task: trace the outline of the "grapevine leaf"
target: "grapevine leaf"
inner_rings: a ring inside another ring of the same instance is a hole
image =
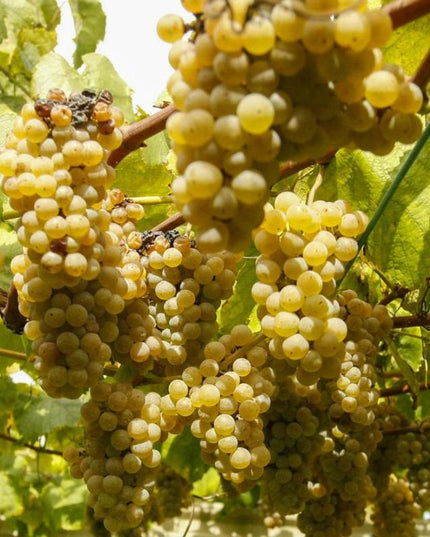
[[[8,105],[4,103],[0,103],[0,144],[4,144],[5,139],[6,135],[10,130],[12,126],[15,115],[12,110]]]
[[[430,31],[430,14],[397,29],[392,35],[384,50],[384,59],[386,63],[400,64],[408,75],[413,75],[422,59],[424,58],[428,51],[428,38]]]
[[[220,310],[219,317],[220,332],[225,333],[230,332],[232,328],[238,324],[248,324],[249,319],[254,306],[254,301],[251,294],[251,289],[253,285],[257,280],[255,272],[255,259],[253,258],[243,260],[238,271],[237,278],[233,294],[224,304]]]
[[[76,48],[73,59],[75,68],[79,68],[82,64],[84,55],[95,51],[99,42],[103,40],[105,36],[106,24],[106,16],[99,0],[69,0],[69,4],[72,12],[76,35],[74,39],[76,43]]]
[[[40,8],[42,12],[45,21],[46,27],[49,30],[55,29],[58,24],[60,23],[61,19],[61,11],[58,5],[56,0],[40,0]]]
[[[7,367],[14,363],[14,359],[12,358],[5,359],[5,358],[2,354],[1,349],[3,349],[25,353],[26,351],[23,336],[13,333],[10,329],[6,328],[2,321],[0,323],[0,373],[2,373],[5,369]]]
[[[413,370],[406,360],[400,355],[397,348],[394,344],[394,342],[390,342],[389,346],[392,356],[398,367],[401,373],[406,380],[411,389],[412,393],[417,394],[419,390],[418,382]]]
[[[14,488],[11,486],[8,475],[8,472],[0,471],[0,514],[6,518],[19,515],[22,511],[22,504],[18,495]]]
[[[133,152],[126,157],[116,168],[117,176],[115,185],[122,190],[129,196],[164,196],[170,193],[169,186],[173,179],[173,174],[168,168],[168,160],[169,150],[164,133],[160,133],[147,141],[147,147]],[[177,211],[173,204],[168,205],[164,204],[152,205],[145,206],[145,217],[141,224],[144,229],[150,229]]]
[[[0,288],[7,289],[12,279],[12,273],[10,269],[11,258],[23,251],[21,245],[17,242],[16,233],[9,229],[7,225],[0,224],[0,250],[4,257],[4,266],[0,274]]]
[[[397,350],[402,359],[411,367],[414,372],[418,372],[423,361],[422,350],[422,343],[420,337],[421,333],[419,327],[404,329],[405,334],[400,335],[395,338],[395,342]]]
[[[417,419],[421,420],[425,420],[429,418],[430,416],[430,391],[426,390],[427,391],[421,391],[419,395],[419,399],[420,405],[418,409],[417,410]]]
[[[57,43],[57,35],[55,31],[48,31],[44,28],[23,28],[18,35],[18,45],[13,59],[14,63],[14,68],[27,75],[31,75],[35,67],[40,60],[42,56],[52,51],[55,47]]]
[[[411,289],[417,289],[430,272],[430,259],[427,253],[427,244],[430,231],[430,221],[427,210],[427,201],[430,194],[430,185],[427,172],[430,155],[430,147],[428,143],[421,152],[418,158],[394,195],[368,241],[368,256],[390,281]],[[353,201],[354,209],[360,209],[370,214],[374,213],[383,194],[407,154],[407,147],[398,145],[391,154],[381,158],[359,151],[340,151],[327,170],[322,187],[318,191],[318,198],[329,200],[340,198]]]
[[[44,487],[41,497],[42,502],[45,507],[45,513],[50,512],[56,524],[61,529],[70,531],[80,529],[85,515],[85,511],[86,485],[72,479],[63,479],[60,487],[51,483]]]
[[[211,467],[205,472],[201,478],[193,483],[193,487],[192,491],[194,495],[201,497],[209,496],[216,493],[219,487],[220,483],[220,476],[217,470]]]
[[[106,57],[102,55],[93,53],[89,53],[82,57],[84,69],[82,73],[82,80],[85,86],[96,90],[107,89],[112,93],[116,105],[121,108],[127,120],[130,121],[134,119],[132,107],[131,90],[124,80],[118,74],[110,60]]]
[[[162,452],[163,460],[177,472],[192,483],[202,478],[209,467],[202,461],[200,454],[201,450],[199,440],[192,435],[188,428],[177,436],[169,438],[163,445]]]
[[[42,434],[47,434],[57,427],[71,427],[76,426],[80,416],[80,410],[81,402],[76,400],[60,399],[52,399],[43,395],[39,397],[30,396],[26,398],[21,398],[16,404],[15,414],[16,425],[18,430],[22,436],[23,441],[35,442]]]
[[[35,67],[31,83],[31,94],[37,96],[45,96],[50,88],[57,87],[62,88],[67,94],[73,91],[79,91],[83,89],[84,85],[80,76],[68,63],[63,57],[56,53],[50,52],[41,58],[41,59]]]

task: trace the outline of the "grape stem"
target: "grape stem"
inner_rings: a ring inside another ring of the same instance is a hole
[[[413,425],[396,429],[391,430],[383,431],[383,435],[386,436],[392,435],[403,434],[410,432],[423,432],[430,428],[430,423],[428,422],[424,422],[418,425]]]
[[[319,187],[322,185],[324,177],[325,166],[321,165],[320,164],[320,168],[318,174],[314,183],[309,193],[307,203],[309,206],[313,204],[314,198]]]
[[[25,447],[37,452],[46,454],[62,456],[62,452],[46,448],[39,446],[35,446],[29,443],[22,443],[17,439],[8,435],[1,433],[0,434],[0,439],[10,442],[18,444],[22,447]]]
[[[233,353],[225,357],[221,362],[221,367],[224,368],[232,363],[238,358],[245,356],[247,352],[260,343],[264,341],[266,337],[264,333],[260,333],[249,343],[240,348]]]
[[[429,13],[430,11],[430,3],[426,0],[395,0],[384,6],[383,10],[390,15],[393,23],[393,29],[396,29],[404,25]]]
[[[170,104],[161,109],[160,111],[141,120],[127,126],[122,129],[123,135],[123,141],[120,147],[112,152],[109,157],[108,162],[111,166],[115,167],[130,153],[143,146],[145,140],[164,130],[168,117],[176,110],[174,106]]]
[[[408,383],[396,386],[392,386],[387,388],[381,389],[379,392],[379,396],[382,397],[398,396],[407,393],[415,393],[415,391],[425,391],[430,389],[430,386],[428,382],[422,382],[417,385],[417,390],[413,389]]]
[[[421,62],[415,73],[410,80],[420,87],[423,92],[424,96],[426,96],[425,90],[430,80],[430,48],[426,55]]]

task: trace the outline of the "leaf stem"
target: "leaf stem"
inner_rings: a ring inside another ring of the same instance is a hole
[[[24,353],[2,348],[0,348],[0,355],[11,358],[21,361],[27,361],[27,355]]]

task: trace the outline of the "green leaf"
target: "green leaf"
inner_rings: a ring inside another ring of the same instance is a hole
[[[101,4],[99,0],[69,0],[69,3],[73,17],[76,35],[74,39],[76,43],[76,48],[73,59],[75,68],[81,67],[83,61],[83,56],[88,53],[92,53],[96,50],[98,43],[104,39],[106,26],[106,17]]]
[[[7,473],[3,471],[0,471],[0,514],[5,517],[18,516],[22,511],[22,503],[17,493],[10,483]]]
[[[384,59],[386,63],[400,64],[408,75],[413,75],[418,66],[428,51],[428,37],[430,33],[430,14],[416,20],[408,24],[396,29],[388,43],[384,49]]]
[[[58,5],[56,0],[40,0],[40,8],[44,17],[47,30],[51,30],[55,29],[61,20],[61,11]]]
[[[44,28],[23,28],[18,35],[18,47],[14,59],[13,71],[16,71],[31,74],[42,56],[52,51],[55,47],[57,43],[57,35],[55,31],[48,31]]]
[[[4,257],[4,265],[0,273],[0,288],[4,289],[8,288],[12,279],[12,273],[10,269],[10,263],[12,258],[22,252],[22,247],[17,241],[17,239],[15,231],[10,230],[9,226],[0,223],[0,250]]]
[[[55,522],[59,529],[70,531],[80,529],[85,515],[87,491],[85,484],[73,479],[63,479],[60,486],[49,482],[42,491],[41,500],[45,508],[45,513],[51,513],[51,517]]]
[[[3,145],[6,137],[7,133],[11,130],[13,122],[16,116],[11,108],[5,103],[0,103],[0,144]]]
[[[418,382],[413,370],[406,360],[400,354],[398,349],[393,342],[389,342],[389,346],[392,356],[400,371],[403,376],[406,380],[410,387],[412,391],[412,393],[417,394],[419,390]]]
[[[427,254],[427,238],[430,233],[430,223],[427,208],[430,191],[430,183],[428,175],[428,169],[430,157],[430,145],[426,144],[418,158],[394,195],[369,239],[367,246],[367,254],[371,261],[384,273],[388,280],[410,289],[417,289],[430,272],[430,258]],[[343,199],[352,201],[353,209],[361,209],[371,216],[375,211],[384,192],[395,175],[401,163],[407,155],[407,146],[397,145],[392,153],[384,157],[378,157],[359,151],[342,150],[328,167],[322,187],[317,192],[319,198],[328,200]]]
[[[233,327],[239,324],[248,324],[250,316],[255,304],[251,294],[251,289],[253,285],[257,280],[255,272],[255,260],[253,256],[249,259],[244,259],[241,263],[237,276],[237,280],[235,286],[233,294],[223,305],[219,312],[219,324],[221,333],[229,333]]]
[[[115,104],[120,107],[128,121],[132,121],[134,119],[131,96],[131,89],[117,72],[109,59],[103,55],[92,53],[83,56],[83,64],[84,69],[82,73],[82,79],[84,86],[95,90],[108,89],[113,95]]]
[[[57,399],[52,399],[46,396],[35,397],[30,395],[29,397],[20,399],[16,404],[16,408],[14,414],[17,428],[22,436],[22,440],[32,442],[36,441],[41,435],[47,434],[57,427],[74,427],[78,423],[80,416],[80,409],[81,403],[79,400]]]
[[[205,472],[201,478],[193,483],[192,493],[197,496],[202,497],[208,496],[216,493],[219,488],[220,484],[220,474],[216,469],[211,467]]]
[[[135,151],[128,155],[116,168],[117,175],[115,186],[119,188],[129,196],[164,196],[170,193],[169,186],[174,177],[168,166],[169,149],[164,132],[147,140],[147,147]],[[145,206],[145,217],[141,223],[142,229],[150,229],[178,210],[172,205],[161,204]]]
[[[396,335],[395,340],[396,348],[403,361],[407,363],[415,373],[419,371],[423,358],[421,335],[421,331],[419,327],[413,327],[402,330],[402,335]]]
[[[201,451],[199,440],[193,436],[187,427],[182,433],[174,437],[170,436],[167,441],[163,443],[162,452],[163,460],[177,472],[192,483],[202,478],[207,471],[208,467],[202,460],[200,455]]]
[[[61,87],[67,94],[73,91],[79,91],[83,89],[84,85],[80,76],[67,62],[63,57],[56,53],[50,52],[41,58],[34,70],[31,85],[31,93],[35,96],[43,97],[47,94],[48,90],[54,87]]]

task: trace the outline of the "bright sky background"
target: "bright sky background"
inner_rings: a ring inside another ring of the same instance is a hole
[[[167,58],[170,46],[159,39],[156,33],[156,25],[159,18],[163,15],[169,13],[177,13],[183,16],[186,21],[192,20],[192,16],[182,8],[180,0],[100,0],[107,17],[106,39],[98,45],[97,52],[105,55],[111,60],[120,75],[134,91],[134,103],[140,106],[149,113],[155,112],[151,105],[165,89],[167,78],[173,72]],[[74,48],[73,38],[75,34],[68,2],[64,1],[62,5],[62,22],[58,29],[58,45],[55,51],[64,56],[71,64]]]

